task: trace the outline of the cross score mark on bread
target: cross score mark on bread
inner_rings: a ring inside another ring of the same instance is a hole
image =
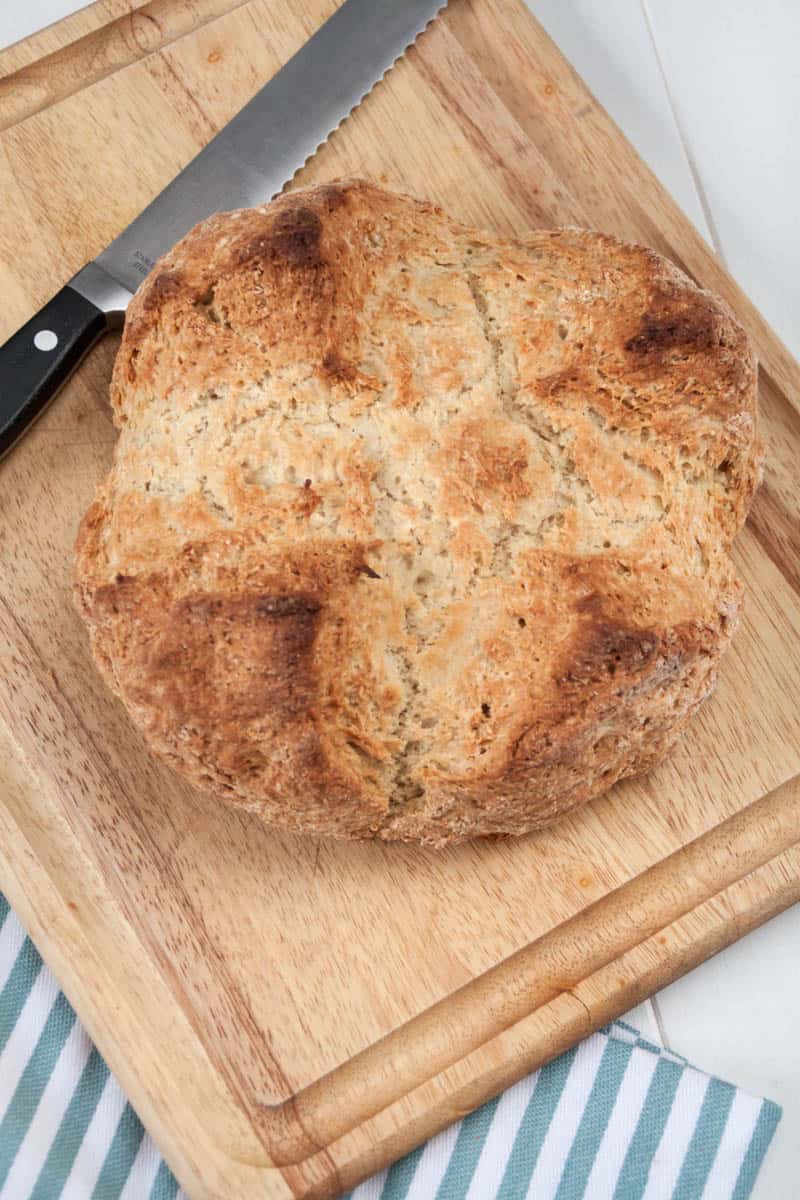
[[[652,251],[584,230],[537,231],[518,241],[496,238],[459,225],[437,208],[365,183],[344,181],[290,194],[263,208],[215,216],[197,227],[158,264],[131,304],[110,395],[120,434],[113,467],[84,519],[77,544],[76,594],[100,669],[153,748],[193,782],[280,825],[321,834],[411,839],[434,843],[534,829],[661,760],[710,689],[740,608],[740,589],[727,554],[757,485],[756,371],[744,333],[725,306]]]

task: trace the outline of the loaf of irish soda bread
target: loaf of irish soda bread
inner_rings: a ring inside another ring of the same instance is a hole
[[[444,843],[476,836],[534,830],[661,760],[714,685],[719,660],[736,624],[741,592],[727,554],[756,488],[759,456],[754,359],[743,331],[726,307],[651,250],[578,229],[539,231],[514,241],[463,227],[434,206],[355,180],[294,192],[258,209],[215,216],[197,227],[156,266],[131,304],[110,394],[119,435],[113,468],[83,520],[77,543],[76,593],[99,667],[152,748],[195,784],[280,826],[320,834]]]

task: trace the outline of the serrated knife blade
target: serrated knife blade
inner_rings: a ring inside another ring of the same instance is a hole
[[[121,324],[128,301],[155,261],[195,224],[214,212],[264,203],[277,194],[371,90],[446,5],[447,0],[346,0],[306,43],[98,257],[71,278],[65,287],[0,348],[0,456],[6,453],[44,409],[90,347],[108,329]]]

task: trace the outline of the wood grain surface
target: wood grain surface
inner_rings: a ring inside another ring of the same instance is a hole
[[[572,222],[649,243],[728,300],[752,333],[760,358],[767,475],[734,556],[748,590],[745,623],[724,663],[719,689],[668,763],[536,836],[433,851],[386,845],[325,843],[276,834],[190,790],[153,759],[99,681],[69,595],[72,545],[80,516],[110,461],[115,439],[106,400],[115,342],[101,342],[49,411],[0,468],[0,883],[192,1198],[327,1197],[344,1190],[800,897],[800,530],[796,465],[800,448],[797,366],[518,0],[452,0],[448,9],[295,180],[297,185],[357,173],[433,199],[464,220],[505,233]],[[124,226],[335,8],[332,0],[147,0],[104,0],[0,54],[0,258],[5,288],[0,333],[4,338]]]

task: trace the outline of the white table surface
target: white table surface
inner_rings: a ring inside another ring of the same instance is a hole
[[[800,4],[795,0],[537,0],[527,0],[530,7],[597,96],[795,354],[800,356]],[[755,1200],[793,1200],[800,1192],[800,909],[798,905],[675,983],[628,1017],[645,1033],[680,1052],[702,1068],[784,1105],[784,1116],[753,1195]],[[84,6],[79,0],[0,0],[0,48]]]

